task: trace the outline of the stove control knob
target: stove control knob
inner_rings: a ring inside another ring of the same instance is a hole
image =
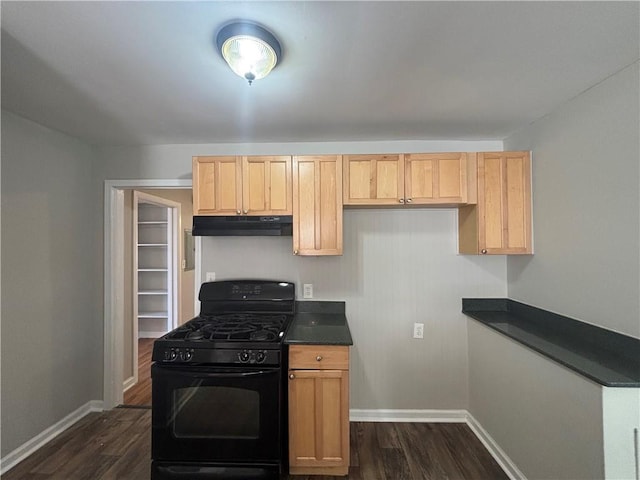
[[[248,351],[244,350],[239,354],[239,358],[241,362],[245,363],[249,361],[250,359],[250,355]]]
[[[187,350],[185,350],[180,352],[180,360],[184,362],[186,362],[190,361],[193,355],[191,351]]]
[[[172,350],[165,350],[164,353],[164,360],[167,361],[171,361],[175,360],[176,356],[175,350],[171,349]]]
[[[265,361],[266,357],[266,353],[262,351],[258,351],[256,355],[256,361],[257,363],[261,363]]]

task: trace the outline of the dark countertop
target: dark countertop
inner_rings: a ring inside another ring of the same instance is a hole
[[[544,310],[526,305],[509,299],[462,299],[462,312],[468,316],[549,358],[604,386],[617,387],[640,388],[640,340]]]
[[[296,313],[284,337],[284,344],[344,345],[352,345],[353,343],[345,313],[345,302],[315,301],[297,301],[296,306]]]

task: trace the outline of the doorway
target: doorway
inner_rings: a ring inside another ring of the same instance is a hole
[[[153,341],[176,327],[179,321],[181,280],[180,268],[182,263],[179,248],[182,217],[182,203],[167,198],[174,190],[161,191],[156,195],[137,190],[125,190],[124,241],[124,325],[123,404],[130,406],[149,406],[151,402],[151,386],[150,375],[151,353]],[[184,189],[182,197],[188,198],[187,207],[192,202]]]
[[[127,191],[138,190],[145,194],[168,196],[171,190],[181,192],[191,198],[191,180],[106,180],[105,185],[104,287],[104,408],[109,409],[123,403],[124,383],[129,377],[124,375],[125,351],[125,310],[125,299],[132,296],[132,288],[125,290],[125,240],[124,230],[126,213],[125,200]],[[179,289],[180,301],[176,302],[178,313],[174,316],[176,325],[190,319],[185,317],[197,309],[197,299],[195,291],[195,279],[200,277],[200,243],[197,238],[195,244],[195,268],[190,272],[193,287]],[[181,252],[182,229],[190,228],[191,220],[189,216],[189,220],[178,227],[178,251]],[[182,275],[184,271],[181,261],[176,270]],[[133,277],[133,266],[128,270]]]

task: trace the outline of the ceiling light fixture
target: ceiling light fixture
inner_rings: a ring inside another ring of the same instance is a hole
[[[266,77],[277,64],[281,57],[281,47],[275,36],[259,25],[245,21],[240,21],[224,26],[217,35],[216,41],[219,51],[234,73],[246,79],[250,86],[253,81]]]

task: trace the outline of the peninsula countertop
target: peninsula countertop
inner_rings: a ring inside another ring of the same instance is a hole
[[[345,303],[337,301],[297,301],[296,306],[296,312],[284,338],[284,344],[335,345],[353,346],[353,342],[345,313]]]
[[[541,309],[508,299],[490,299],[462,299],[463,313],[492,329],[560,364],[604,386],[612,387],[640,388],[640,340],[585,323]]]

